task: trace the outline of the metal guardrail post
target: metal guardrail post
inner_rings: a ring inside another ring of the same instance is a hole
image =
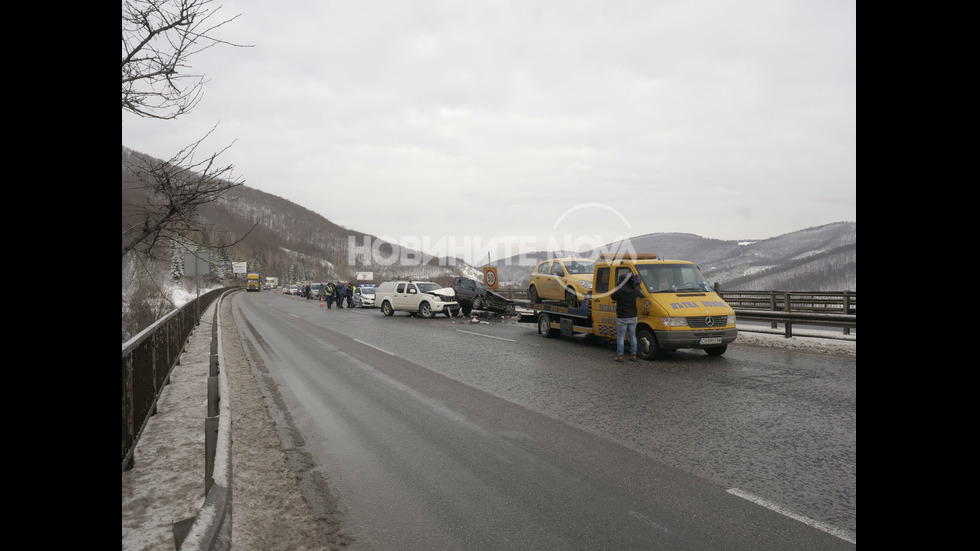
[[[788,292],[784,294],[784,310],[788,315],[791,310],[791,304],[790,295]],[[788,321],[784,323],[785,333],[786,338],[792,338],[792,322]]]
[[[777,311],[776,304],[776,293],[774,290],[770,292],[770,311]],[[770,328],[775,329],[777,328],[777,323],[772,321]]]

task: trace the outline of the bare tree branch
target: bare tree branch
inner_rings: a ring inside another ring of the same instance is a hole
[[[204,82],[204,76],[181,72],[189,69],[188,58],[219,44],[241,47],[251,47],[231,43],[212,36],[215,31],[240,16],[214,22],[220,7],[211,7],[213,0],[124,0],[122,6],[122,109],[142,117],[162,119],[174,119],[192,110],[200,101]]]
[[[200,230],[197,214],[197,209],[202,205],[215,201],[228,191],[245,183],[232,177],[233,165],[223,166],[217,164],[217,159],[229,146],[199,161],[194,160],[195,150],[207,136],[184,148],[168,161],[162,162],[137,153],[134,161],[123,161],[124,169],[129,171],[136,184],[135,188],[142,188],[146,194],[134,194],[143,202],[123,204],[124,224],[122,235],[122,257],[134,249],[148,254],[161,239],[188,234]]]

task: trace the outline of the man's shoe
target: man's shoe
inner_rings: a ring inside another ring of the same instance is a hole
[[[622,363],[624,360],[622,355],[618,356],[617,356],[613,359],[617,362],[618,362]]]
[[[637,357],[634,353],[634,355],[630,355],[632,356],[628,359],[632,362],[636,362],[637,361]]]

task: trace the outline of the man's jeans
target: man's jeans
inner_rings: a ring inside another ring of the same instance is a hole
[[[616,318],[617,336],[617,356],[622,356],[624,352],[624,337],[628,330],[631,351],[631,355],[637,355],[637,346],[636,330],[638,319],[637,317],[630,318]]]

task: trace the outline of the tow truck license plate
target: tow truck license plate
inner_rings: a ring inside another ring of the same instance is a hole
[[[706,338],[702,338],[699,340],[699,344],[704,345],[721,344],[722,340],[721,337],[710,337]]]

